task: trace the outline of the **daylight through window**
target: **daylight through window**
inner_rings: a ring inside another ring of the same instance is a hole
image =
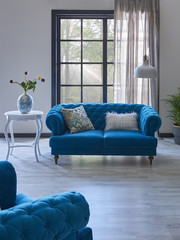
[[[92,103],[113,102],[113,82],[114,60],[114,21],[112,18],[112,13],[110,16],[102,14],[90,14],[81,16],[73,14],[74,15],[69,14],[65,15],[57,14],[56,19],[56,32],[53,32],[53,38],[57,37],[56,41],[52,40],[56,45],[55,54],[53,54],[54,62],[53,60],[56,70],[53,76],[56,87],[53,85],[54,95],[57,95],[55,104],[64,103],[76,103],[80,102],[87,103]]]

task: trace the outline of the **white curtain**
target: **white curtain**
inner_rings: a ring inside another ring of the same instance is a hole
[[[159,84],[159,0],[115,0],[114,20],[115,26],[115,57],[114,88],[114,102],[123,103],[140,103],[153,106],[158,111],[158,97],[159,92],[158,88]],[[143,56],[146,54],[149,58],[150,65],[156,67],[157,71],[157,78],[153,79],[135,79],[133,76],[135,68],[143,63]]]

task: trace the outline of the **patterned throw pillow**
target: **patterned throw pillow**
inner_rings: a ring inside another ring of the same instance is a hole
[[[81,132],[85,131],[94,130],[93,124],[92,124],[90,120],[87,116],[87,115],[83,106],[82,105],[78,107],[73,109],[64,109],[66,108],[61,109],[61,111],[64,117],[68,127],[70,129],[70,133],[74,133]]]

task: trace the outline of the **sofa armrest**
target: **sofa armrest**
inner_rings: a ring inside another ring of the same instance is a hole
[[[10,162],[6,161],[0,161],[0,207],[2,210],[7,209],[14,206],[16,203],[16,192],[17,182],[16,173],[14,168]]]
[[[46,197],[30,202],[15,206],[7,210],[0,211],[0,240],[7,240],[14,239],[12,240],[31,239],[35,240],[44,239],[52,240],[57,239],[66,239],[70,235],[76,236],[76,232],[81,229],[85,227],[88,222],[90,213],[89,212],[89,207],[87,202],[81,194],[73,192],[67,192],[62,194]]]
[[[92,229],[88,227],[85,227],[85,228],[78,231],[77,234],[77,240],[92,240],[93,238]]]
[[[154,136],[155,132],[160,128],[161,124],[161,119],[159,115],[155,109],[150,106],[145,105],[141,110],[140,115],[140,129],[141,129],[143,134],[149,136]]]
[[[16,205],[19,205],[25,203],[34,201],[34,199],[32,199],[25,195],[21,193],[19,193],[18,195],[17,193],[16,200]]]
[[[61,108],[60,105],[56,105],[58,106],[55,106],[51,109],[47,115],[46,120],[46,124],[49,129],[50,130],[52,131],[52,135],[55,136],[59,135],[63,135],[65,131],[65,123],[64,118],[61,112]]]

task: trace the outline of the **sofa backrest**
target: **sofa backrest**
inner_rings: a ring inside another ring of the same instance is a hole
[[[144,105],[140,104],[128,104],[110,103],[89,103],[85,104],[82,103],[78,104],[64,104],[58,105],[63,108],[68,108],[70,109],[75,108],[81,105],[83,105],[85,109],[87,114],[91,121],[95,129],[102,130],[104,130],[105,126],[105,120],[106,114],[107,112],[126,113],[130,113],[135,112],[138,114],[138,118],[141,110]]]
[[[6,209],[14,206],[16,201],[16,189],[17,183],[16,174],[15,170],[13,166],[10,162],[6,161],[0,161],[0,209]]]

